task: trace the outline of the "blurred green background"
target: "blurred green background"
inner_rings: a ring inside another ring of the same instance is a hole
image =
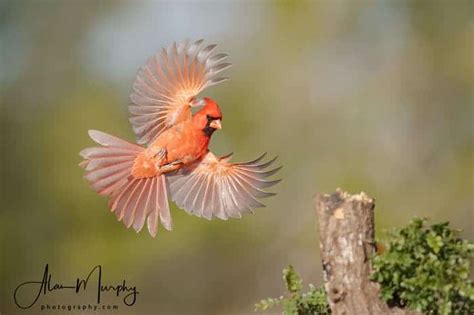
[[[112,284],[123,279],[139,288],[138,302],[129,308],[111,295],[103,294],[103,301],[121,306],[114,314],[250,314],[259,298],[281,295],[281,269],[291,262],[307,282],[322,282],[313,198],[316,192],[333,192],[338,186],[351,192],[364,191],[376,199],[377,232],[407,223],[414,216],[428,216],[435,221],[448,220],[467,238],[473,240],[473,162],[474,6],[471,1],[381,1],[249,2],[57,1],[0,1],[0,117],[2,153],[0,159],[2,205],[0,215],[0,313],[5,314],[38,314],[41,303],[94,303],[93,288],[80,297],[56,292],[40,299],[33,308],[22,312],[13,304],[13,290],[21,281],[40,280],[45,263],[49,263],[56,281],[74,282],[76,277],[85,277],[94,265],[104,265],[103,280]],[[240,220],[208,221],[192,217],[173,206],[174,232],[159,231],[157,238],[125,229],[107,209],[107,200],[93,193],[83,179],[78,152],[93,142],[87,137],[87,129],[99,129],[130,140],[134,139],[127,117],[128,94],[138,67],[161,46],[186,38],[204,38],[232,56],[231,80],[204,93],[218,100],[224,112],[224,129],[213,137],[212,149],[219,154],[235,152],[234,160],[249,160],[263,151],[279,155],[284,181],[273,189],[278,195],[267,200],[267,207]]]

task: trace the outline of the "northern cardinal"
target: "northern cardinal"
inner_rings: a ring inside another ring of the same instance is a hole
[[[224,53],[213,54],[216,45],[203,46],[203,39],[192,43],[186,41],[174,43],[149,59],[137,74],[130,97],[130,121],[138,139],[138,145],[96,130],[89,130],[89,137],[102,146],[83,149],[79,154],[85,159],[80,164],[86,171],[85,177],[96,192],[109,197],[109,208],[127,228],[132,226],[138,232],[143,228],[146,219],[150,235],[156,236],[159,220],[167,230],[172,230],[172,221],[169,210],[168,195],[180,207],[192,214],[209,219],[214,216],[224,220],[230,217],[241,217],[241,213],[252,212],[252,208],[265,207],[258,199],[275,194],[262,190],[279,182],[279,180],[265,180],[280,169],[266,170],[277,158],[261,164],[265,154],[252,161],[244,163],[229,163],[230,156],[216,157],[208,148],[211,136],[216,130],[221,129],[222,113],[217,103],[209,98],[197,99],[197,95],[205,89],[229,79],[216,75],[232,65],[223,61],[229,55]],[[203,106],[193,116],[191,107]]]

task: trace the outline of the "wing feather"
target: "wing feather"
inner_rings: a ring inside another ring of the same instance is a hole
[[[227,78],[215,77],[221,72],[229,68],[231,64],[223,61],[229,56],[224,53],[213,54],[217,45],[202,46],[204,40],[199,40],[191,44],[187,40],[179,43],[175,42],[152,57],[148,61],[139,71],[132,88],[129,110],[133,129],[137,136],[139,144],[150,144],[164,130],[182,121],[191,117],[190,100],[195,97],[206,88],[226,80]]]
[[[212,210],[210,207],[206,207],[206,206],[210,201],[213,202],[214,194],[214,178],[211,176],[209,176],[207,181],[207,185],[203,198],[201,205],[201,212],[203,215],[203,217],[210,220],[212,217]]]
[[[253,208],[266,207],[259,199],[275,195],[263,189],[274,185],[280,181],[264,179],[276,173],[281,167],[270,170],[266,170],[276,159],[263,163],[259,162],[264,158],[265,154],[252,161],[244,163],[229,163],[230,155],[218,158],[210,152],[199,161],[174,173],[167,174],[172,201],[189,213],[209,219],[214,216],[225,220],[230,217],[240,218],[242,213],[253,212]]]

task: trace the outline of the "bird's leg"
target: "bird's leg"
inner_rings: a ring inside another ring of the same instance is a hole
[[[149,150],[148,153],[149,158],[154,162],[155,168],[158,170],[165,162],[166,164],[167,155],[167,151],[165,148],[161,148],[157,149],[153,148],[151,149],[147,149]]]
[[[167,150],[165,148],[161,148],[157,151],[152,151],[153,158],[157,160],[157,161],[161,161],[166,159],[167,157]]]
[[[183,160],[178,160],[168,163],[166,163],[167,157],[167,150],[164,148],[160,148],[159,150],[155,150],[151,152],[154,160],[155,162],[155,167],[157,171],[161,174],[170,172],[179,169],[183,163]]]
[[[161,174],[171,172],[178,169],[183,165],[183,161],[181,160],[177,160],[170,163],[166,164],[162,166],[158,169]]]

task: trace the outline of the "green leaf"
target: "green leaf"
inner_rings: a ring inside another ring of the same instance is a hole
[[[323,287],[316,287],[309,283],[309,291],[302,294],[303,287],[302,280],[291,265],[283,270],[283,279],[288,293],[278,299],[274,299],[270,298],[262,300],[259,303],[255,304],[255,311],[264,311],[275,306],[282,306],[282,315],[326,315],[331,313],[327,299],[326,293]]]
[[[474,245],[458,237],[459,231],[449,228],[449,223],[445,222],[426,227],[426,219],[415,219],[403,228],[389,232],[389,237],[385,245],[386,251],[372,258],[373,273],[370,279],[381,284],[381,298],[393,305],[403,307],[405,306],[429,314],[474,314],[474,295],[473,282],[469,279],[470,267],[470,261],[473,257]]]

